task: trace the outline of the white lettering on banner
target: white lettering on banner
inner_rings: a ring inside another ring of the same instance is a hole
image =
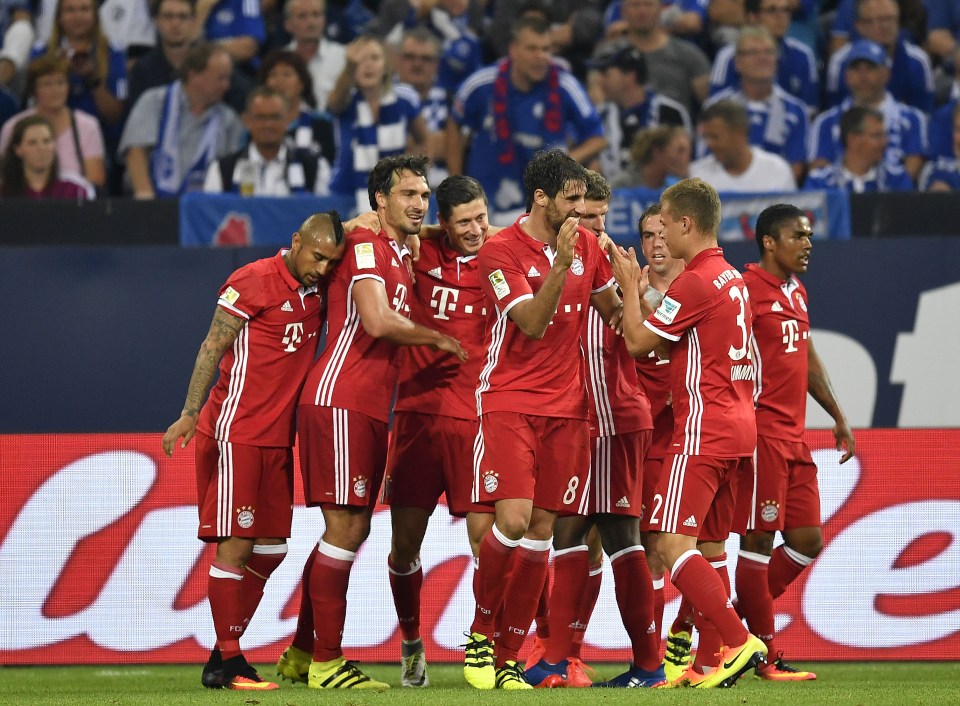
[[[955,325],[957,314],[960,309],[960,283],[923,292],[919,298],[913,333],[898,333],[894,352],[890,378],[892,383],[902,383],[904,387],[898,421],[898,427],[939,427],[960,426],[960,378],[956,371],[956,355],[960,348],[960,327]]]
[[[927,595],[960,588],[960,500],[931,500],[903,504],[882,509],[860,519],[836,537],[826,546],[813,567],[806,585],[805,600],[815,599],[820,608],[805,615],[812,628],[824,638],[843,645],[876,648],[897,648],[929,642],[948,636],[960,630],[960,609],[926,615],[892,615],[883,613],[876,607],[879,596],[915,596],[918,603]],[[894,564],[907,546],[915,540],[929,533],[948,533],[952,539],[950,545],[939,554],[917,565],[895,568]]]

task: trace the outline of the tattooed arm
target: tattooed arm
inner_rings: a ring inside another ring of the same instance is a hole
[[[162,446],[165,453],[171,457],[178,440],[182,437],[180,448],[185,448],[196,432],[197,419],[204,400],[223,354],[234,341],[245,324],[246,320],[228,313],[218,305],[208,333],[199,350],[189,384],[184,407],[178,420],[169,427],[162,440]]]

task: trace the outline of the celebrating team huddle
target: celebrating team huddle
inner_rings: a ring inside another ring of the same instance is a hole
[[[271,574],[284,559],[292,520],[294,438],[298,443],[306,503],[322,509],[324,529],[304,568],[297,632],[277,663],[278,675],[313,688],[389,688],[343,657],[342,644],[351,569],[379,498],[391,507],[392,541],[384,577],[392,589],[402,638],[401,685],[429,686],[427,658],[420,632],[421,544],[442,492],[452,515],[464,517],[475,562],[473,622],[465,618],[464,680],[476,689],[592,686],[579,653],[598,592],[604,553],[613,568],[617,602],[634,654],[627,672],[592,687],[729,687],[751,668],[764,679],[792,681],[816,678],[789,666],[775,648],[773,601],[814,560],[821,546],[816,468],[802,439],[807,391],[834,417],[837,447],[852,457],[855,442],[811,341],[806,292],[795,275],[806,271],[811,245],[810,221],[800,209],[780,203],[761,212],[756,229],[761,258],[741,275],[716,244],[721,205],[715,189],[697,178],[672,185],[638,222],[646,268],[603,233],[611,189],[560,149],[537,153],[523,171],[527,214],[499,231],[487,223],[487,197],[476,179],[453,175],[437,186],[440,231],[422,227],[431,194],[425,158],[406,155],[385,158],[370,173],[368,193],[372,212],[342,225],[336,212],[312,215],[292,237],[290,249],[238,269],[223,284],[210,330],[198,354],[183,411],[162,439],[168,456],[195,436],[200,538],[217,544],[207,584],[217,643],[201,675],[205,687],[244,690],[277,689],[246,661],[239,644]],[[684,598],[660,655],[665,572]],[[733,605],[723,544],[732,530],[742,535]],[[535,618],[538,630],[525,668],[518,657]],[[327,323],[326,345],[316,357],[323,321]],[[203,404],[218,365],[220,377]],[[694,628],[700,645],[691,660]],[[778,530],[785,544],[772,548]]]

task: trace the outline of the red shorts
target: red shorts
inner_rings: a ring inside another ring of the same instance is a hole
[[[663,460],[662,486],[664,490],[664,500],[661,517],[651,519],[652,528],[658,531],[697,537],[702,541],[725,541],[730,534],[736,502],[738,482],[749,474],[752,468],[752,459],[748,457],[728,459],[700,456],[669,454]]]
[[[492,513],[491,506],[472,503],[471,498],[473,475],[473,454],[479,426],[476,419],[468,420],[439,415],[430,415],[413,412],[395,412],[389,451],[383,496],[383,502],[399,508],[407,507],[424,509],[433,512],[441,494],[445,492],[449,513],[460,518],[468,512]]]
[[[641,532],[659,531],[659,527],[652,527],[652,519],[660,516],[663,500],[662,489],[660,483],[663,458],[647,458],[644,463],[642,490],[642,510],[640,526]]]
[[[208,542],[220,537],[265,538],[288,538],[291,533],[293,498],[293,452],[289,447],[258,447],[218,441],[202,433],[197,433],[195,439],[196,476],[199,517],[198,537]]]
[[[589,471],[589,429],[586,420],[547,417],[509,412],[490,412],[481,417],[474,473],[472,500],[484,504],[492,504],[501,499],[532,499],[535,507],[554,512],[562,510],[572,513],[587,514],[588,496],[586,489]]]
[[[331,407],[304,405],[299,407],[298,426],[300,465],[303,479],[305,501],[308,506],[346,506],[374,508],[376,503],[386,464],[388,432],[387,423],[354,411]]]
[[[642,516],[642,490],[643,460],[652,432],[644,430],[591,439],[590,484],[589,514],[605,513],[638,517]]]
[[[741,535],[754,530],[773,532],[806,527],[819,527],[821,523],[821,509],[816,466],[805,443],[758,436],[754,473],[744,478],[738,491],[737,506],[734,522],[734,530]]]

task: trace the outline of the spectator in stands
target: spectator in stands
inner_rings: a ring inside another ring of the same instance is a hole
[[[888,89],[896,100],[919,109],[929,115],[934,109],[934,95],[933,76],[929,58],[924,50],[905,39],[900,30],[900,10],[895,0],[856,0],[856,27],[859,35],[883,47],[890,71],[890,76]],[[832,55],[828,64],[826,83],[828,105],[835,106],[848,95],[842,76],[852,45],[846,45]]]
[[[380,3],[379,16],[367,26],[367,31],[381,37],[389,44],[394,46],[400,43],[404,31],[417,27],[425,28],[441,42],[438,78],[440,85],[453,95],[467,77],[483,65],[482,49],[479,34],[483,28],[484,3],[479,0],[435,0],[429,3],[415,3],[408,0],[386,0]]]
[[[954,100],[950,117],[951,121],[951,153],[950,157],[941,155],[927,165],[921,178],[921,189],[928,191],[960,191],[960,137],[960,104]]]
[[[746,108],[750,118],[749,142],[782,157],[790,163],[796,182],[800,182],[806,170],[808,121],[805,103],[791,95],[775,82],[777,69],[777,43],[772,34],[763,26],[748,26],[743,28],[735,47],[735,67],[741,78],[739,90],[728,86],[710,98],[706,105],[722,100],[732,99]]]
[[[780,87],[802,101],[807,107],[808,117],[812,117],[818,110],[820,99],[816,57],[812,50],[800,41],[787,35],[792,11],[790,0],[746,0],[745,6],[748,25],[759,25],[766,28],[776,40],[778,51],[776,81]],[[714,60],[710,82],[711,94],[715,94],[726,88],[739,88],[740,75],[735,63],[736,44],[732,43],[719,49]]]
[[[700,127],[701,134],[710,154],[690,164],[690,176],[701,178],[721,193],[789,192],[796,190],[796,182],[789,164],[782,157],[749,144],[750,117],[743,105],[731,100],[721,100],[705,108],[701,116]]]
[[[927,3],[927,45],[932,55],[938,59],[949,62],[958,48],[957,40],[960,35],[960,0],[935,0]]]
[[[182,78],[166,86],[151,89],[144,93],[132,110],[119,147],[119,154],[125,160],[134,195],[138,198],[175,197],[185,192],[201,190],[209,163],[238,150],[244,130],[235,112],[222,101],[230,80],[232,61],[226,47],[203,42],[190,49],[181,66]]]
[[[306,62],[312,78],[314,95],[316,99],[315,107],[321,111],[327,110],[327,99],[346,63],[345,47],[341,44],[324,37],[326,26],[326,0],[288,0],[284,8],[284,26],[293,38],[287,48],[296,53]]]
[[[249,75],[253,75],[258,65],[257,56],[261,44],[266,39],[266,31],[260,11],[260,3],[254,0],[196,0],[197,26],[203,30],[198,33],[198,38],[217,43],[226,49],[237,67]]]
[[[805,189],[841,189],[853,193],[900,191],[914,190],[913,181],[899,165],[891,164],[884,159],[887,140],[883,114],[876,109],[858,106],[852,106],[840,117],[840,125],[842,152],[838,162],[812,171],[807,181]]]
[[[378,37],[360,36],[347,47],[345,67],[328,99],[328,108],[335,118],[336,132],[339,140],[331,185],[332,193],[355,197],[357,212],[369,211],[368,177],[370,171],[382,158],[410,151],[423,151],[426,141],[426,128],[420,112],[420,103],[415,91],[404,84],[393,85],[393,72],[388,61],[384,44]]]
[[[13,85],[16,77],[25,67],[30,56],[30,50],[35,38],[29,0],[8,0],[0,4],[0,86],[4,91]],[[0,113],[0,124],[5,117]]]
[[[835,9],[829,43],[829,53],[833,54],[845,45],[859,39],[865,38],[856,27],[856,0],[840,0]],[[902,30],[910,41],[920,45],[923,41],[926,33],[926,18],[927,10],[924,6],[931,7],[942,4],[947,0],[897,0],[901,15],[900,25]]]
[[[127,108],[131,109],[148,89],[166,85],[174,81],[194,40],[197,24],[195,10],[196,0],[159,0],[153,7],[158,42],[156,46],[136,61],[130,72]],[[243,111],[247,94],[252,87],[250,80],[243,74],[234,69],[231,75],[230,86],[224,98],[225,102],[238,112]]]
[[[580,80],[585,79],[585,62],[593,53],[602,35],[603,0],[499,0],[494,4],[493,17],[484,37],[491,51],[491,58],[498,59],[507,55],[512,38],[511,29],[520,17],[539,17],[546,21],[550,27],[551,47],[555,60],[568,62],[569,66],[565,65]]]
[[[743,0],[709,0],[707,14],[709,22],[708,38],[711,44],[704,46],[712,54],[711,47],[720,47],[735,41],[738,35],[739,28],[743,26],[746,20]]]
[[[949,98],[946,103],[936,110],[931,117],[929,124],[929,143],[931,160],[941,156],[949,158],[953,158],[953,118],[954,110],[960,99],[960,46],[955,51],[953,60],[954,80],[950,87]]]
[[[69,69],[65,60],[51,55],[45,55],[31,62],[27,71],[27,95],[33,100],[33,107],[14,116],[0,131],[0,151],[4,150],[10,141],[14,125],[22,118],[34,114],[44,117],[53,128],[59,167],[62,172],[79,175],[98,188],[103,188],[106,180],[103,137],[97,119],[83,111],[71,109],[67,104],[69,90],[68,75]]]
[[[673,125],[682,127],[692,134],[693,126],[689,114],[683,105],[668,97],[658,94],[647,87],[648,75],[644,55],[633,45],[625,45],[588,63],[589,67],[597,70],[601,77],[601,85],[607,99],[599,108],[599,113],[604,126],[604,133],[607,139],[607,146],[600,155],[600,172],[609,179],[613,179],[630,164],[631,158],[630,152],[634,137],[643,128],[660,125]]]
[[[691,137],[686,130],[677,126],[662,125],[643,129],[635,135],[631,149],[631,164],[610,182],[612,187],[636,187],[652,189],[663,189],[689,176],[692,145]]]
[[[276,50],[265,56],[260,70],[258,83],[276,91],[285,97],[287,104],[287,141],[298,149],[307,151],[325,163],[320,168],[328,173],[335,159],[336,147],[332,117],[327,112],[317,112],[312,85],[312,77],[300,55],[288,50]]]
[[[456,96],[447,125],[448,165],[451,174],[466,173],[480,181],[490,201],[490,222],[511,222],[527,208],[523,179],[524,168],[536,152],[565,146],[573,158],[582,163],[590,163],[606,145],[599,117],[578,80],[553,60],[549,24],[540,18],[523,16],[514,23],[508,58],[492,66],[483,68],[467,79]]]
[[[867,40],[858,40],[850,46],[844,70],[844,78],[851,95],[835,107],[818,116],[811,127],[810,140],[810,165],[812,170],[838,161],[840,150],[840,116],[854,105],[877,109],[883,114],[887,133],[887,161],[891,166],[903,165],[912,179],[916,180],[928,153],[925,116],[917,109],[896,101],[887,90],[890,73],[885,52],[878,44]]]
[[[449,112],[450,93],[438,81],[441,46],[440,40],[425,27],[415,27],[405,31],[400,42],[396,62],[396,79],[415,90],[421,102],[421,112],[427,132],[427,153],[434,162],[428,183],[439,184],[443,176],[436,171],[436,167],[442,166],[445,173],[446,159],[446,135],[445,128]]]
[[[627,27],[627,40],[644,54],[653,90],[682,104],[691,116],[695,115],[700,104],[707,98],[709,90],[710,64],[704,52],[691,43],[673,36],[660,25],[661,7],[659,0],[623,0],[623,17]]]
[[[210,164],[207,170],[203,190],[209,193],[233,193],[248,196],[268,196],[281,197],[307,194],[328,195],[330,172],[326,161],[320,162],[309,150],[296,148],[285,140],[288,106],[287,98],[271,88],[261,86],[251,91],[242,120],[250,136],[250,144],[241,150]]]
[[[124,108],[123,102],[127,94],[127,73],[124,53],[112,47],[101,30],[94,0],[57,0],[55,20],[48,42],[34,45],[33,58],[46,54],[64,58],[69,62],[70,95],[68,101],[69,106],[96,116],[99,120],[108,145],[115,143],[121,131]]]
[[[94,191],[91,186],[78,177],[59,174],[53,128],[43,116],[33,115],[19,120],[14,126],[10,142],[2,156],[2,181],[0,185],[0,196],[7,198],[46,199],[51,198],[85,200],[94,198]]]

